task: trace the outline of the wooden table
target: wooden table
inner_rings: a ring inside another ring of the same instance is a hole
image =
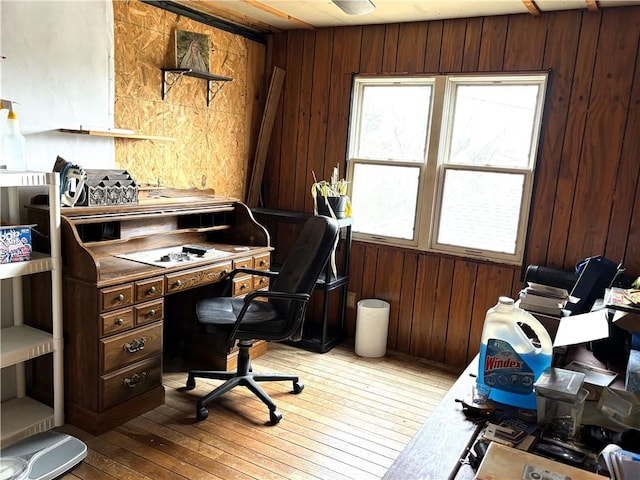
[[[441,480],[449,478],[464,479],[473,479],[475,474],[469,465],[461,463],[483,426],[468,420],[463,413],[462,404],[455,401],[469,395],[478,370],[478,357],[476,357],[461,375],[443,399],[385,474],[384,479]]]
[[[476,357],[460,376],[438,406],[405,448],[384,476],[385,480],[407,479],[416,480],[441,480],[445,479],[466,480],[475,479],[475,472],[465,460],[469,451],[485,424],[476,424],[466,418],[462,410],[462,404],[456,401],[470,395],[478,369],[478,355]],[[602,368],[613,368],[597,360],[584,346],[570,348],[566,356],[562,360],[563,365],[573,360],[578,360]],[[624,375],[620,375],[612,384],[613,388],[624,389]]]

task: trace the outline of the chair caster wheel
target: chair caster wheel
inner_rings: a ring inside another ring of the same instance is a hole
[[[208,418],[208,411],[206,408],[202,407],[197,407],[196,410],[196,417],[199,422]]]
[[[293,382],[293,392],[294,394],[298,394],[304,390],[304,383],[298,382]]]
[[[191,376],[188,376],[184,390],[190,390],[194,389],[196,385],[195,378]]]
[[[276,425],[282,418],[282,414],[277,410],[274,410],[270,411],[270,421],[271,425]]]

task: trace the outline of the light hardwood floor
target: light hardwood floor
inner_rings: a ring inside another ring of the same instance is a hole
[[[196,389],[189,392],[178,391],[186,379],[185,371],[165,372],[166,401],[164,405],[99,436],[93,436],[68,424],[58,429],[82,439],[89,448],[87,458],[62,479],[217,479],[380,479],[457,378],[458,372],[439,365],[414,361],[408,357],[389,354],[381,358],[362,358],[354,354],[352,345],[344,344],[324,354],[314,353],[286,345],[271,343],[267,353],[253,362],[254,371],[278,371],[298,374],[306,389],[299,395],[291,394],[291,382],[271,382],[263,384],[284,416],[277,426],[267,425],[268,409],[245,388],[236,388],[209,406],[209,418],[201,423],[195,420],[195,399],[213,388],[219,381],[198,380]]]

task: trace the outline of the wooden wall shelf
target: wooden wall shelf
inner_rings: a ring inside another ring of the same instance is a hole
[[[229,77],[194,71],[192,69],[184,68],[162,68],[163,75],[162,90],[162,99],[165,100],[168,93],[171,89],[183,76],[187,76],[205,79],[207,82],[207,106],[209,106],[216,95],[224,85],[225,82],[233,81],[233,78]]]
[[[109,137],[124,138],[144,140],[171,141],[175,141],[175,138],[171,137],[147,135],[131,133],[124,133],[116,131],[100,130],[65,129],[60,127],[59,131],[65,133],[78,134],[94,136]]]

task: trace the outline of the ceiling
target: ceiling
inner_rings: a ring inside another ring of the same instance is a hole
[[[640,0],[492,0],[371,0],[376,6],[375,12],[364,15],[347,15],[330,0],[179,0],[171,2],[159,2],[179,5],[257,32],[275,32],[291,29],[311,29],[323,27],[394,23],[509,14],[528,14],[536,16],[544,12],[577,9],[596,11],[602,8],[632,5],[640,5]]]

